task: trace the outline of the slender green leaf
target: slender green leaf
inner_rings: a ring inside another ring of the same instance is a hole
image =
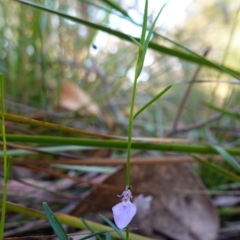
[[[54,215],[48,206],[46,202],[43,202],[43,207],[49,222],[53,229],[55,233],[59,238],[61,240],[68,240],[68,237],[65,231],[62,226],[58,220]]]
[[[133,41],[142,51],[143,47],[136,39],[131,36],[129,36],[132,41]]]
[[[107,232],[106,235],[105,240],[112,240],[112,238],[109,232]]]
[[[98,149],[96,148],[91,147],[75,146],[56,146],[52,147],[44,147],[34,148],[34,151],[28,150],[17,149],[13,150],[8,150],[8,155],[11,156],[21,156],[35,154],[40,152],[43,153],[49,153],[49,154],[62,152],[65,151],[70,151],[83,150]],[[0,151],[0,157],[4,156],[3,155],[3,151]]]
[[[151,38],[154,28],[159,17],[161,13],[165,6],[165,3],[160,10],[158,14],[155,19],[150,28],[146,39],[144,43],[143,50],[144,48],[143,52],[144,51],[143,55],[145,59],[146,52]]]
[[[142,50],[137,64],[136,73],[136,78],[138,78],[142,70],[146,53],[148,48],[151,36],[152,36],[153,30],[158,19],[165,5],[163,5],[163,6],[160,10],[158,14],[150,28],[146,40],[145,38],[143,42],[141,42],[142,47],[143,45],[143,50]],[[147,30],[147,25],[143,30],[145,30],[145,35]],[[145,14],[144,17],[145,19]],[[142,36],[141,39],[142,41]],[[147,13],[146,14],[147,16]]]
[[[82,218],[80,218],[89,231],[94,234],[95,232],[89,224]],[[103,240],[100,236],[96,236],[98,240]]]
[[[102,0],[102,2],[104,2],[111,7],[116,10],[123,14],[125,16],[129,18],[130,18],[130,17],[127,12],[128,11],[126,11],[120,7],[120,6],[116,4],[111,0]]]
[[[146,31],[147,33],[147,28],[148,12],[148,0],[145,0],[144,14],[143,18],[142,31],[140,40],[140,44],[143,46],[145,41]]]
[[[71,145],[88,146],[105,148],[112,149],[110,148],[122,149],[126,149],[128,141],[124,140],[121,141],[117,140],[94,139],[63,137],[42,136],[34,135],[36,136],[20,135],[10,134],[5,136],[8,142],[35,143],[51,144],[60,145]],[[165,151],[178,152],[197,153],[216,154],[218,153],[212,146],[204,144],[177,143],[164,143],[166,142],[159,143],[155,143],[144,141],[133,141],[131,145],[133,149]],[[224,148],[229,154],[234,155],[240,155],[240,149],[232,147],[230,148]]]
[[[7,181],[9,173],[8,172],[9,169],[7,159],[7,145],[5,127],[5,118],[4,95],[4,82],[3,77],[1,72],[0,75],[0,101],[1,121],[1,128],[2,134],[1,138],[3,143],[3,166],[4,180],[2,188],[3,195],[2,193],[2,209],[1,213],[0,232],[0,239],[3,239],[4,234],[5,216],[6,211],[7,191]]]
[[[222,216],[228,216],[239,215],[240,213],[240,208],[238,207],[225,207],[217,209],[217,212]]]
[[[143,20],[141,36],[140,41],[140,45],[143,47],[139,48],[139,50],[137,60],[135,72],[135,81],[137,80],[142,70],[144,59],[144,54],[143,56],[144,50],[144,46],[146,33],[147,29],[148,11],[148,0],[145,0],[145,4]],[[135,82],[134,86],[136,84]],[[135,86],[134,87],[135,89]]]
[[[157,100],[169,90],[172,86],[171,84],[170,86],[169,86],[162,91],[153,98],[142,107],[137,111],[133,118],[134,119],[142,112],[153,103]]]
[[[239,79],[240,77],[240,72],[237,70],[232,69],[221,65],[205,58],[184,47],[185,51],[189,51],[193,54],[189,54],[179,50],[170,48],[151,42],[149,44],[149,48],[162,53],[165,54],[184,60],[200,65],[207,66],[227,73]],[[129,35],[120,32],[101,25],[90,22],[76,17],[70,16],[62,12],[54,10],[47,8],[42,5],[37,4],[30,2],[22,0],[14,0],[14,1],[34,7],[50,13],[56,14],[61,17],[63,17],[70,20],[74,22],[80,23],[89,27],[106,32],[127,41],[132,41],[129,37]],[[168,39],[167,37],[161,36],[163,38]],[[175,41],[170,40],[173,42]]]
[[[238,162],[224,149],[222,147],[218,146],[214,145],[216,146],[213,146],[214,150],[215,148],[216,150],[229,164],[230,165],[234,168],[234,170],[238,171],[240,174],[240,166]]]
[[[48,219],[47,218],[45,213],[32,208],[28,208],[24,206],[17,204],[9,202],[6,203],[7,210],[15,212],[36,218],[44,219]],[[72,227],[80,229],[86,229],[86,227],[80,219],[66,214],[57,214],[57,216],[56,216],[60,223],[65,224]],[[90,226],[98,231],[105,230],[111,231],[111,235],[111,236],[115,238],[119,238],[119,236],[114,230],[112,233],[112,228],[109,227],[101,224],[89,221],[86,222],[90,225]],[[154,240],[151,238],[132,233],[130,233],[130,239],[135,240]],[[0,208],[2,205],[2,201],[0,201]]]
[[[5,176],[5,183],[7,183],[9,179],[10,171],[11,173],[12,161],[12,157],[8,157],[7,162],[7,172]]]
[[[79,129],[75,129],[70,127],[67,127],[51,123],[47,122],[40,121],[33,119],[19,116],[11,114],[5,113],[4,115],[6,120],[19,123],[28,124],[28,125],[44,127],[50,129],[52,129],[60,131],[69,132],[71,133],[84,135],[91,136],[106,138],[116,138],[113,136],[111,137],[110,135],[100,134],[83,130]],[[0,113],[1,115],[1,110]]]
[[[116,225],[106,217],[101,214],[98,215],[101,217],[107,224],[108,222],[108,225],[112,227],[118,234],[122,240],[125,240],[125,238],[122,232],[118,229]]]
[[[240,114],[235,112],[230,111],[224,108],[220,108],[210,103],[204,102],[203,103],[203,104],[212,109],[222,114],[238,120],[240,120]]]
[[[75,165],[59,164],[51,164],[52,167],[57,167],[57,168],[73,170],[78,171],[87,172],[104,173],[112,174],[113,173],[116,171],[116,168],[112,167],[108,167],[104,166],[103,167],[99,166],[86,166],[82,165],[82,166]]]
[[[83,240],[88,239],[95,236],[98,238],[100,234],[103,234],[107,232],[107,230],[100,230],[102,231],[97,231],[84,237],[83,237],[80,239],[78,240]]]
[[[213,170],[217,173],[233,181],[240,182],[240,176],[237,175],[217,165],[207,161],[205,161],[201,159],[195,155],[189,155],[191,156],[197,161],[201,163],[205,166],[212,169]]]

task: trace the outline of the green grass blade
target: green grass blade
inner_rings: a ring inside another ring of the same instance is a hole
[[[9,202],[6,203],[7,210],[19,213],[25,215],[30,216],[34,218],[47,219],[46,214],[43,212],[17,204]],[[56,215],[57,218],[61,224],[65,224],[72,227],[80,229],[86,229],[86,227],[80,219],[66,214],[61,214],[61,213]],[[93,227],[91,228],[98,230],[96,231],[106,230],[110,231],[113,229],[109,227],[102,224],[97,223],[89,221],[86,222]],[[154,240],[151,238],[132,233],[130,233],[130,239],[139,240]],[[111,231],[111,236],[115,238],[120,238],[118,234],[114,231],[112,233]],[[0,208],[2,205],[2,201],[0,201]]]
[[[215,148],[217,152],[227,161],[229,165],[233,167],[233,169],[239,172],[240,174],[240,166],[238,162],[225,150],[222,147],[218,146],[213,146],[214,150]]]
[[[238,79],[240,79],[239,71],[233,71],[227,67],[226,67],[222,65],[209,60],[204,57],[205,56],[200,55],[193,51],[178,43],[160,34],[156,33],[155,34],[155,35],[160,37],[164,39],[169,42],[170,42],[184,50],[189,53],[193,56],[197,57],[200,61],[204,62],[204,66],[206,63],[206,66],[212,67],[219,70],[223,72],[225,72],[234,77]],[[201,65],[203,64],[198,64]]]
[[[191,156],[197,161],[204,165],[205,166],[213,170],[217,173],[235,182],[240,182],[240,176],[237,175],[221,167],[220,167],[217,165],[207,161],[205,161],[201,159],[195,155],[189,155]]]
[[[238,207],[224,207],[217,209],[218,214],[220,214],[222,216],[226,216],[230,217],[230,216],[232,217],[234,215],[239,215],[240,213],[240,208]]]
[[[224,108],[220,108],[210,103],[204,102],[203,103],[204,105],[222,114],[235,119],[240,120],[240,114],[238,113],[233,112],[228,110]]]
[[[83,240],[88,239],[95,236],[98,238],[99,236],[97,235],[103,234],[107,232],[107,230],[103,230],[101,231],[97,231],[88,235],[84,237],[79,239],[79,240]]]
[[[109,227],[110,226],[115,230],[122,240],[125,240],[125,238],[122,232],[118,229],[116,225],[106,217],[101,214],[98,215],[101,217],[107,224],[108,222]]]
[[[8,150],[8,156],[21,156],[28,155],[37,154],[41,152],[42,153],[46,153],[50,154],[62,152],[67,151],[87,150],[94,149],[98,149],[96,148],[90,147],[72,146],[48,146],[50,147],[45,147],[33,148],[33,150],[21,150],[23,149]],[[4,152],[2,151],[0,151],[0,157],[4,156]]]
[[[158,13],[158,14],[155,19],[150,28],[146,39],[144,43],[143,50],[144,48],[144,52],[143,55],[145,59],[145,57],[146,51],[148,47],[153,31],[157,21],[161,13],[165,6],[165,4],[164,4]]]
[[[136,112],[133,118],[134,119],[142,112],[153,103],[166,93],[172,86],[171,84],[170,86],[169,86],[162,91],[153,98],[148,102],[139,110]]]
[[[139,52],[139,56],[138,57],[136,71],[135,78],[138,78],[142,70],[144,62],[145,57],[148,47],[153,31],[153,30],[158,19],[165,5],[163,5],[163,6],[158,13],[158,14],[150,28],[146,39],[145,39],[147,28],[147,15],[148,1],[146,1],[145,9],[144,14],[144,19],[143,23],[142,34],[141,38],[140,43],[143,47],[143,49]]]
[[[200,65],[210,67],[227,73],[236,78],[240,78],[240,72],[237,70],[232,69],[224,66],[219,65],[219,64],[212,61],[206,59],[195,53],[194,54],[190,54],[174,49],[170,48],[151,42],[149,44],[149,48],[162,53],[163,54],[165,54],[190,62]],[[20,3],[51,13],[70,20],[74,22],[79,23],[92,28],[103,31],[127,41],[132,41],[129,37],[129,35],[120,32],[101,25],[97,24],[75,17],[70,16],[62,12],[53,10],[45,7],[42,5],[37,4],[30,2],[22,0],[13,0]],[[188,50],[192,52],[194,51]],[[188,48],[183,47],[186,49]]]
[[[172,48],[168,48],[158,44],[151,42],[149,44],[149,48],[150,48],[154,50],[171,56],[176,57],[180,59],[200,65],[208,67],[227,73],[235,78],[240,79],[240,73],[238,70],[232,69],[230,68],[215,62],[207,59],[203,57],[184,47],[186,50],[187,51],[192,53],[193,54],[186,53],[182,51],[177,50]]]
[[[116,138],[113,136],[102,134],[100,134],[83,130],[79,129],[75,129],[70,127],[66,127],[61,125],[58,125],[53,123],[45,122],[29,118],[19,116],[11,114],[5,113],[4,115],[6,120],[19,123],[26,124],[34,126],[44,127],[50,129],[66,132],[83,135],[90,136],[105,138]],[[1,110],[0,113],[1,115]]]
[[[3,161],[3,169],[4,177],[3,186],[2,193],[3,191],[2,198],[2,209],[1,213],[0,232],[0,239],[3,239],[4,234],[5,216],[6,211],[7,191],[7,182],[9,174],[9,170],[10,170],[7,159],[7,145],[5,129],[5,117],[4,112],[5,114],[4,99],[4,85],[2,73],[0,73],[0,102],[1,120],[1,124],[2,136],[1,136],[3,143],[3,154],[4,152]]]
[[[7,134],[6,138],[8,142],[35,143],[51,144],[60,145],[74,145],[94,147],[98,147],[112,149],[110,148],[121,149],[126,149],[128,142],[125,140],[120,141],[118,140],[93,139],[65,137],[40,136],[17,135],[11,134]],[[208,154],[219,154],[212,146],[205,144],[178,143],[164,143],[166,142],[158,143],[151,143],[144,141],[133,141],[131,146],[133,149],[150,150],[162,151],[179,152],[191,153]],[[240,148],[236,147],[231,147],[229,148],[224,148],[229,154],[233,155],[240,156]]]
[[[143,47],[139,48],[139,49],[136,66],[135,73],[134,85],[133,89],[136,88],[136,82],[142,70],[144,59],[144,48],[145,38],[147,30],[148,11],[148,0],[145,0],[145,4],[143,20],[141,36],[140,41],[140,45]],[[135,91],[136,90],[133,90],[133,95]],[[134,96],[132,100],[136,97]]]
[[[107,232],[106,235],[105,240],[112,240],[112,238],[109,232]]]
[[[7,162],[7,173],[5,179],[5,183],[7,183],[9,179],[10,171],[11,173],[12,161],[12,157],[8,157]]]
[[[93,234],[95,233],[95,232],[87,222],[82,218],[80,218],[88,230]],[[96,236],[98,240],[103,240],[100,236]],[[107,231],[106,229],[105,233]]]
[[[80,166],[76,165],[58,164],[51,164],[52,167],[54,167],[58,168],[71,170],[83,172],[101,173],[112,174],[116,171],[116,168],[112,167],[102,166],[104,167],[98,166]]]
[[[143,47],[136,39],[131,36],[129,36],[129,37],[142,51]]]
[[[140,41],[140,43],[143,47],[145,40],[145,39],[147,28],[148,12],[148,0],[145,0],[144,14],[142,27],[142,31]]]
[[[43,207],[46,214],[47,218],[55,233],[59,238],[61,240],[68,240],[68,237],[65,231],[60,223],[54,215],[48,206],[46,202],[43,202]]]
[[[126,11],[120,7],[120,6],[116,4],[111,0],[102,0],[102,2],[103,2],[119,12],[125,16],[131,19],[127,12],[128,11]]]

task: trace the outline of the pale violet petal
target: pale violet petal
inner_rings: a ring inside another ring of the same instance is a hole
[[[129,201],[130,202],[125,203],[123,202],[119,203],[112,208],[114,219],[114,220],[116,224],[119,229],[124,229],[130,222],[136,213],[136,209],[137,210],[135,205]]]

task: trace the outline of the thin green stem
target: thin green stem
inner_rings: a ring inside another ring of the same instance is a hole
[[[7,155],[6,138],[5,129],[4,106],[4,86],[2,74],[0,72],[0,83],[1,103],[1,107],[2,131],[3,146],[4,158],[4,176],[3,187],[2,206],[1,218],[0,231],[0,239],[3,239],[4,230],[5,216],[6,210],[7,192],[8,171],[7,160]]]
[[[129,227],[127,225],[126,230],[126,239],[128,240],[129,238]]]
[[[130,185],[130,162],[131,154],[132,136],[133,118],[134,105],[135,101],[136,90],[137,82],[137,78],[135,78],[133,87],[132,94],[130,110],[129,122],[128,131],[128,139],[127,152],[127,156],[126,173],[126,186],[129,187]]]
[[[39,143],[55,145],[72,145],[93,147],[97,147],[111,149],[126,149],[128,142],[124,140],[121,141],[117,140],[93,139],[65,137],[39,136],[18,135],[12,134],[7,134],[5,139],[9,142],[34,143]],[[145,141],[134,141],[130,144],[132,149],[145,150],[153,150],[160,151],[188,153],[211,154],[219,154],[211,145],[205,144],[180,143],[165,143],[167,142],[157,143]],[[223,148],[231,155],[240,156],[240,148],[236,147]],[[0,134],[0,139],[2,136]]]

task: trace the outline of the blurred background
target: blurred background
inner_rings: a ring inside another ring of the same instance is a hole
[[[141,26],[145,1],[141,0],[92,1],[88,0],[32,0],[28,2],[56,11],[51,13],[25,4],[20,1],[12,1],[0,0],[0,70],[3,74],[5,82],[5,104],[6,112],[26,117],[104,134],[127,136],[129,111],[138,47],[131,40],[124,37],[121,33],[140,38]],[[175,0],[161,1],[149,0],[149,13],[148,24],[152,23],[161,7],[167,3],[156,25],[152,41],[159,47],[150,46],[147,52],[143,70],[138,82],[135,108],[139,108],[169,85],[174,85],[163,97],[148,108],[134,121],[133,137],[165,138],[174,138],[181,142],[217,144],[228,147],[238,147],[240,142],[239,121],[209,107],[206,103],[237,113],[239,109],[239,82],[234,75],[239,77],[240,47],[239,1],[229,0],[217,0],[203,1],[189,0],[179,1]],[[36,149],[34,154],[19,146],[9,145],[11,155],[20,160],[39,159],[43,158],[51,160],[65,157],[74,159],[125,157],[125,150],[73,149],[60,147],[48,150],[51,154],[45,154],[38,149],[44,145],[29,144]],[[238,194],[234,193],[229,201],[229,194],[221,195],[220,199],[213,194],[206,195],[207,202],[213,199],[227,203],[219,206],[236,207],[237,211],[223,215],[220,219],[220,228],[225,230],[219,234],[219,227],[215,227],[213,237],[195,238],[196,239],[220,239],[239,239],[239,211],[237,207],[240,202]],[[238,190],[239,185],[219,175],[200,164],[190,167],[197,176],[195,180],[203,182],[208,190]],[[16,167],[13,171],[13,179],[29,178],[32,185],[37,177],[38,182],[44,182],[45,187],[64,179],[60,177],[39,171],[37,176],[30,168]],[[7,122],[7,133],[66,136],[56,131]],[[7,236],[26,234],[29,219],[20,215],[10,215],[7,219]],[[108,174],[116,173],[117,167],[79,170],[73,167],[69,168],[54,169],[68,175],[86,175],[90,178]],[[34,199],[31,193],[26,192],[19,200],[23,204],[41,209],[41,199]],[[64,190],[66,194],[75,196],[90,191],[88,186],[72,185]],[[170,230],[156,236],[144,233],[156,239],[194,239],[185,237],[180,238],[169,235]],[[133,156],[158,156],[163,154],[156,151],[143,152],[134,150]],[[16,181],[9,188],[10,200],[16,200]],[[194,54],[206,57],[213,66],[198,62],[200,58]],[[52,208],[58,211],[66,208],[66,200]],[[225,66],[232,74],[216,69],[215,63]],[[23,232],[18,226],[19,221],[26,224]],[[218,226],[217,216],[213,225]],[[59,198],[50,198],[54,203]],[[228,169],[222,162],[220,165]],[[184,48],[191,49],[191,53]],[[90,219],[95,219],[91,214]]]

